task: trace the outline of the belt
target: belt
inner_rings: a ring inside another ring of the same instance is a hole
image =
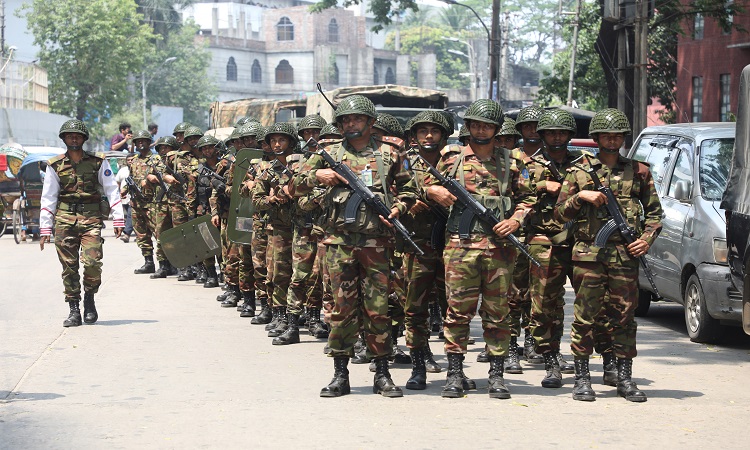
[[[79,214],[87,212],[100,212],[100,206],[99,202],[95,203],[74,203],[58,202],[58,210],[61,210],[74,213]]]

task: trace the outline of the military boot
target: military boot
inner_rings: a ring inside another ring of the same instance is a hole
[[[522,368],[517,350],[518,345],[516,337],[511,337],[511,340],[507,357],[505,359],[505,372],[512,374],[523,374],[523,370]]]
[[[98,319],[98,314],[95,306],[94,295],[93,293],[85,292],[83,302],[84,308],[83,321],[87,324],[91,324],[95,323]]]
[[[392,341],[393,345],[391,354],[388,359],[395,364],[412,364],[412,359],[401,350],[398,345],[397,338],[399,331],[400,326],[396,325],[392,327]]]
[[[252,291],[242,292],[243,301],[242,308],[240,313],[240,317],[254,317],[256,308],[255,298],[254,291],[250,290]]]
[[[477,362],[482,363],[488,363],[489,361],[489,355],[487,347],[485,346],[484,350],[477,355]]]
[[[261,309],[260,313],[251,319],[251,324],[269,324],[272,320],[272,311],[267,298],[261,298],[260,301]]]
[[[179,270],[175,266],[170,263],[172,262],[167,261],[168,269],[168,276],[174,276],[179,274]]]
[[[177,277],[177,281],[181,281],[181,282],[185,281],[189,281],[191,279],[189,273],[188,268],[179,268],[178,271]]]
[[[425,363],[426,371],[430,373],[439,373],[442,371],[442,367],[435,361],[431,349],[428,344],[424,346],[425,359]]]
[[[309,318],[308,331],[310,335],[318,339],[324,339],[328,337],[330,333],[325,323],[320,319],[321,308],[309,308]]]
[[[504,357],[490,355],[489,384],[489,398],[508,399],[511,397],[509,390],[505,385],[503,376],[504,366]]]
[[[207,270],[203,264],[202,263],[198,263],[195,267],[195,271],[196,275],[194,279],[196,284],[202,284],[206,283],[208,277]]]
[[[298,343],[300,342],[299,331],[299,325],[298,323],[299,315],[295,314],[287,314],[287,320],[288,326],[285,331],[278,336],[273,339],[272,344],[275,345],[286,345]]]
[[[305,308],[303,312],[298,317],[298,326],[301,327],[307,327],[310,316],[309,315],[309,309]]]
[[[426,390],[426,377],[425,354],[424,349],[419,348],[417,349],[411,349],[410,351],[412,363],[412,371],[411,376],[407,381],[404,388],[411,390]]]
[[[555,358],[557,361],[560,368],[560,372],[563,374],[574,374],[575,370],[574,366],[566,361],[565,360],[562,355],[558,350],[555,354]]]
[[[596,397],[595,393],[591,386],[591,379],[589,369],[589,357],[577,357],[574,359],[575,375],[575,382],[572,394],[573,400],[586,401],[595,401]]]
[[[543,379],[541,383],[542,387],[547,388],[558,388],[562,387],[562,377],[559,364],[555,356],[555,352],[547,352],[542,355],[545,363],[546,376]]]
[[[282,335],[286,331],[290,324],[288,323],[287,319],[286,306],[278,307],[278,312],[279,318],[276,327],[268,331],[268,337],[277,337]]]
[[[276,328],[277,327],[280,320],[280,308],[278,307],[272,307],[272,319],[264,328],[265,331],[270,331]]]
[[[463,389],[467,391],[470,390],[475,390],[477,389],[475,381],[467,377],[463,371],[463,366],[461,366],[460,371],[461,375],[463,379]],[[465,354],[460,354],[462,363],[465,359]]]
[[[77,301],[68,301],[70,310],[68,318],[64,320],[63,325],[65,327],[76,327],[81,325],[82,321],[80,309],[79,305],[80,301],[76,300]]]
[[[388,369],[388,357],[381,357],[376,359],[375,358],[376,370],[373,385],[373,393],[380,394],[385,397],[394,398],[403,396],[402,390],[396,386],[392,379]]]
[[[149,279],[156,279],[165,278],[168,276],[169,272],[168,265],[168,261],[159,261],[159,267],[154,273],[150,275]]]
[[[448,398],[460,398],[464,396],[464,377],[462,367],[462,355],[458,353],[447,353],[448,365],[446,383],[441,392],[441,397]]]
[[[369,359],[367,355],[367,344],[366,346],[364,331],[361,331],[358,339],[354,345],[354,357],[351,361],[352,364],[365,364],[369,362]]]
[[[531,364],[543,364],[544,360],[542,356],[537,353],[534,349],[534,340],[529,330],[525,330],[524,347],[524,356],[527,362]]]
[[[220,306],[223,308],[229,308],[237,306],[241,296],[240,291],[238,285],[231,285],[230,288],[229,293],[221,303]]]
[[[339,396],[350,394],[349,372],[347,367],[349,360],[349,356],[334,356],[334,375],[329,385],[320,390],[320,397],[341,397]]]
[[[197,275],[196,265],[191,265],[186,268],[186,272],[188,277],[188,280],[195,280]]]
[[[627,400],[633,402],[647,402],[647,396],[643,391],[639,390],[636,384],[632,379],[632,358],[618,358],[617,361],[618,377],[617,392],[619,396],[623,397]]]
[[[617,363],[616,358],[613,351],[607,351],[602,353],[603,365],[603,384],[606,385],[616,387],[618,380],[618,374]]]
[[[219,286],[218,279],[218,275],[215,266],[210,266],[204,270],[206,274],[206,279],[203,285],[204,288],[215,288]]]
[[[233,285],[227,284],[223,287],[223,291],[221,294],[217,295],[216,300],[220,302],[225,301],[226,297],[230,295],[231,291],[231,286]]]
[[[442,326],[443,320],[441,313],[440,306],[438,301],[434,301],[429,304],[430,324],[432,333],[437,333],[441,330]]]
[[[153,256],[145,256],[144,259],[144,264],[139,268],[134,270],[134,274],[151,274],[155,273],[155,265],[153,260]]]

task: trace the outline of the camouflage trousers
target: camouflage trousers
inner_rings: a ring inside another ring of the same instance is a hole
[[[172,228],[171,216],[168,204],[165,202],[160,203],[154,203],[149,209],[151,216],[151,222],[154,226],[153,233],[156,239],[156,255],[158,261],[166,261],[167,258],[161,247],[159,240],[158,240],[163,232]]]
[[[256,299],[269,299],[269,292],[268,270],[270,266],[267,263],[267,255],[268,237],[263,227],[254,225],[253,236],[251,242],[251,255],[253,270],[253,283],[255,290]]]
[[[252,258],[252,250],[250,245],[244,244],[235,244],[238,246],[239,254],[239,266],[238,271],[240,291],[243,292],[249,292],[254,291],[254,268]]]
[[[68,220],[75,223],[64,223],[58,220],[55,221],[55,245],[58,257],[63,269],[62,274],[65,298],[66,302],[78,302],[81,297],[81,285],[79,272],[80,262],[83,262],[83,282],[84,292],[96,294],[101,283],[103,248],[103,239],[101,235],[102,222],[100,219],[81,216],[66,215]]]
[[[509,299],[510,314],[509,319],[511,326],[511,337],[518,337],[521,333],[521,329],[528,330],[530,318],[531,306],[531,300],[529,292],[530,263],[527,257],[519,252],[514,271],[512,287]]]
[[[171,212],[172,222],[173,226],[176,227],[185,223],[189,221],[191,216],[188,208],[185,203],[171,203],[170,201],[169,206]]]
[[[572,277],[572,247],[550,246],[532,244],[529,248],[531,255],[541,263],[541,267],[531,266],[531,273],[529,290],[531,299],[531,314],[530,329],[535,341],[535,351],[540,354],[551,352],[559,352],[563,333],[565,284],[567,279]]]
[[[497,248],[487,249],[476,249],[448,247],[444,249],[443,258],[446,269],[445,279],[448,302],[447,314],[444,322],[445,346],[445,353],[466,353],[467,345],[470,334],[470,323],[477,311],[480,295],[482,299],[479,314],[482,320],[483,336],[490,355],[497,356],[505,356],[508,351],[511,334],[508,318],[509,313],[508,298],[510,294],[512,276],[517,252],[511,245]]]
[[[391,320],[388,314],[388,306],[387,293],[389,289],[390,249],[379,247],[356,247],[340,245],[328,245],[326,251],[326,262],[329,271],[331,286],[334,297],[334,305],[330,317],[331,330],[328,343],[331,349],[331,356],[352,356],[354,343],[357,339],[360,328],[358,315],[362,317],[368,354],[375,358],[387,356],[391,351]]]
[[[333,310],[334,302],[330,282],[330,277],[326,260],[327,246],[319,241],[316,258],[316,265],[318,268],[321,280],[322,296],[322,305],[324,316],[324,320],[326,323],[330,323],[330,317]]]
[[[389,306],[389,315],[394,326],[400,326],[404,324],[405,320],[406,292],[405,294],[405,282],[403,270],[403,253],[395,251],[390,259],[391,275],[391,289],[388,296]]]
[[[445,268],[442,257],[442,252],[436,251],[429,247],[425,246],[425,256],[419,256],[414,253],[404,253],[403,258],[403,272],[406,285],[405,323],[406,333],[406,346],[413,349],[422,348],[428,345],[430,333],[429,315],[429,304],[437,297],[445,298]]]
[[[571,350],[574,357],[591,355],[595,348],[596,342],[602,340],[596,336],[597,327],[606,326],[612,339],[611,345],[617,358],[632,358],[637,355],[636,344],[636,336],[637,324],[634,317],[638,299],[638,260],[623,261],[613,250],[611,257],[604,261],[589,262],[575,261],[573,272],[573,284],[576,294],[574,306],[574,318],[571,329]]]
[[[137,205],[131,202],[132,222],[134,230],[136,234],[136,242],[141,251],[142,255],[147,258],[153,258],[153,251],[154,249],[152,239],[154,236],[155,225],[152,221],[152,214],[149,209],[154,205],[151,203]]]
[[[287,298],[287,312],[294,314],[301,314],[306,303],[311,307],[319,307],[322,302],[322,292],[319,271],[316,265],[318,244],[317,239],[310,234],[310,229],[295,226],[292,250],[292,273]]]
[[[222,244],[222,254],[224,262],[224,266],[223,271],[225,280],[228,285],[235,286],[239,285],[239,245],[228,239],[227,234],[227,218],[222,218],[220,222],[221,226],[220,233]]]
[[[292,255],[293,233],[292,227],[285,227],[274,225],[273,232],[269,240],[269,248],[267,253],[271,253],[272,255],[269,267],[269,276],[271,280],[272,289],[270,297],[274,307],[287,306],[287,291],[288,293],[292,272]]]

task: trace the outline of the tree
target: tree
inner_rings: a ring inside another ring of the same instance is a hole
[[[368,10],[373,13],[376,24],[372,29],[374,31],[379,31],[392,23],[392,14],[409,10],[416,11],[419,9],[415,0],[372,0]],[[340,4],[338,0],[321,0],[309,7],[312,12],[319,12],[326,9],[340,6],[347,7],[360,4],[362,0],[344,0]]]
[[[148,26],[141,24],[141,17],[136,11],[136,4],[131,0],[68,0],[64,1],[33,0],[20,9],[19,14],[25,14],[36,45],[41,48],[39,53],[40,65],[48,71],[50,107],[53,112],[84,119],[95,134],[101,131],[101,122],[121,111],[128,103],[128,75],[140,71],[152,34]]]

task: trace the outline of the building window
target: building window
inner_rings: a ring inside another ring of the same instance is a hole
[[[731,104],[730,89],[730,74],[720,74],[720,121],[725,122],[729,121],[731,112],[730,111]]]
[[[332,18],[328,26],[328,41],[332,43],[339,43],[339,30],[337,22],[335,18]]]
[[[385,84],[396,84],[396,78],[394,73],[391,67],[388,67],[388,68],[385,75]]]
[[[702,119],[703,88],[702,77],[693,77],[692,81],[693,89],[692,96],[693,94],[692,103],[692,122],[700,122]]]
[[[334,62],[330,70],[330,82],[336,85],[340,84],[339,83],[339,69],[336,63]]]
[[[288,17],[282,17],[277,25],[277,41],[294,41],[294,26]]]
[[[275,70],[276,84],[292,84],[294,81],[294,72],[292,67],[287,60],[281,60]]]
[[[227,64],[226,69],[226,80],[229,81],[237,81],[237,66],[234,58],[230,57]]]
[[[256,58],[253,62],[251,69],[251,82],[254,83],[261,83],[262,81],[262,72],[261,67],[258,60]]]
[[[374,70],[374,79],[373,83],[374,85],[378,85],[379,83],[379,72],[377,67],[375,67]]]
[[[702,14],[696,14],[694,20],[694,25],[693,40],[702,40],[704,32],[704,18]]]

